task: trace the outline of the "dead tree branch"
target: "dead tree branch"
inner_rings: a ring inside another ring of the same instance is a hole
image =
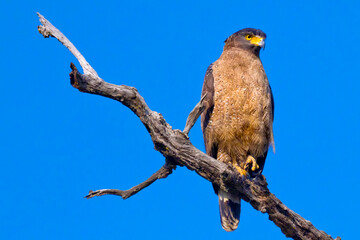
[[[82,55],[70,41],[56,28],[46,19],[39,13],[37,13],[39,20],[43,25],[38,26],[38,31],[46,38],[50,37],[50,36],[55,38],[59,40],[63,45],[67,47],[72,54],[76,57],[84,71],[84,74],[89,75],[87,74],[92,75],[92,77],[98,78],[98,74],[96,72],[85,59]]]
[[[194,125],[201,114],[205,109],[203,102],[206,96],[206,94],[204,94],[200,101],[194,108],[190,113],[187,119],[185,128],[184,128],[183,132],[187,135],[193,126]]]
[[[70,77],[72,86],[83,92],[99,95],[113,99],[120,102],[132,110],[139,118],[150,134],[156,150],[162,153],[167,162],[159,171],[143,183],[126,191],[106,189],[90,192],[87,198],[109,194],[120,195],[125,199],[138,192],[160,178],[164,178],[170,174],[174,166],[184,166],[194,171],[204,178],[220,187],[221,189],[241,195],[242,199],[250,203],[255,209],[268,214],[270,220],[276,224],[286,236],[298,240],[313,240],[317,239],[330,240],[334,240],[331,236],[317,229],[308,221],[288,208],[277,198],[269,191],[265,177],[262,176],[252,179],[241,177],[233,167],[216,160],[205,154],[193,146],[185,133],[179,130],[174,130],[164,119],[161,114],[153,111],[148,107],[143,98],[135,88],[123,85],[119,86],[108,83],[98,77],[95,71],[86,61],[69,40],[65,36],[40,14],[38,14],[40,21],[43,25],[38,27],[39,32],[45,37],[53,36],[69,49],[79,61],[85,74],[80,74],[77,70],[74,64],[71,64],[72,71]],[[200,107],[196,107],[193,114],[188,121],[185,131],[188,132],[201,112],[201,101]]]
[[[124,200],[134,195],[143,189],[147,187],[157,180],[160,179],[165,178],[173,172],[171,171],[177,167],[167,162],[164,166],[163,166],[155,173],[148,179],[140,184],[131,188],[131,189],[125,191],[121,190],[113,189],[103,189],[94,191],[90,191],[88,195],[84,197],[88,199],[92,198],[96,196],[109,195],[114,195],[121,196]]]

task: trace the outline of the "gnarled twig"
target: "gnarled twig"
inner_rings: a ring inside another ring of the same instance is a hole
[[[93,191],[91,190],[87,196],[84,197],[88,199],[96,196],[109,195],[114,195],[121,196],[124,200],[134,195],[143,189],[147,187],[157,180],[160,179],[165,178],[173,172],[171,171],[177,167],[167,162],[156,172],[148,179],[140,184],[131,188],[132,189],[126,190],[108,189],[104,189]]]
[[[206,92],[202,97],[200,101],[194,108],[190,113],[187,119],[185,127],[183,131],[187,136],[189,132],[196,122],[199,117],[205,109],[203,102],[206,96]]]
[[[56,28],[46,19],[39,13],[37,13],[39,20],[43,25],[38,26],[38,31],[46,38],[50,37],[50,36],[55,38],[59,40],[63,45],[67,47],[70,51],[78,60],[83,69],[85,75],[89,74],[93,76],[94,77],[98,77],[98,75],[96,72],[85,59],[82,55],[70,41]]]

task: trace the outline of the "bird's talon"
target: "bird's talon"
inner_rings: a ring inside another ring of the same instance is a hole
[[[252,170],[253,172],[257,170],[258,168],[259,170],[259,165],[257,163],[255,158],[251,156],[248,156],[248,157],[245,164],[245,168],[248,172],[251,168],[251,172]]]
[[[249,174],[247,170],[245,169],[240,168],[242,167],[236,166],[235,167],[242,177],[243,176],[248,176]]]
[[[255,162],[256,163],[252,165],[252,169],[250,170],[255,171],[258,169],[259,169],[259,165]]]

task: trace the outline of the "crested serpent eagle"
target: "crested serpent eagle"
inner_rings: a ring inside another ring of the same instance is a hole
[[[208,67],[204,80],[202,93],[204,97],[205,110],[201,116],[201,125],[207,154],[218,160],[231,165],[241,174],[253,178],[262,173],[269,146],[272,145],[275,152],[272,123],[274,116],[274,103],[271,89],[261,61],[259,57],[260,51],[265,45],[266,34],[260,30],[251,28],[245,28],[233,34],[226,39],[224,48],[220,57]],[[240,220],[241,202],[240,196],[234,195],[220,189],[214,185],[214,189],[219,199],[221,226],[227,231],[232,231],[236,229]]]

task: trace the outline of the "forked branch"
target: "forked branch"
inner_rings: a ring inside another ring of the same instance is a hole
[[[159,179],[165,178],[172,173],[172,171],[176,166],[169,163],[167,163],[163,166],[155,173],[148,179],[142,183],[136,186],[135,186],[128,190],[107,189],[103,189],[94,191],[89,191],[89,194],[84,197],[88,198],[92,198],[96,196],[109,195],[114,195],[121,196],[124,200],[132,196],[150,185],[154,182]]]
[[[160,114],[151,110],[147,105],[142,97],[135,88],[123,85],[119,86],[108,83],[98,77],[94,69],[87,63],[85,59],[65,36],[40,14],[38,14],[40,21],[43,25],[38,27],[40,33],[45,37],[52,36],[56,38],[70,50],[79,61],[83,69],[84,74],[79,73],[74,64],[71,64],[72,71],[70,75],[72,86],[83,92],[104,96],[119,101],[129,108],[139,117],[151,136],[156,150],[162,153],[167,162],[159,171],[143,183],[126,191],[106,189],[90,192],[87,198],[109,194],[120,195],[125,199],[145,188],[158,179],[163,178],[169,175],[175,166],[184,166],[194,171],[212,183],[217,185],[222,189],[236,194],[240,194],[242,199],[250,203],[255,209],[268,214],[270,220],[276,224],[286,236],[294,239],[311,240],[319,239],[328,240],[334,240],[331,236],[317,229],[308,221],[288,208],[277,198],[269,191],[265,177],[262,176],[251,179],[241,177],[235,169],[228,165],[212,158],[194,147],[188,139],[187,134],[201,113],[201,101],[189,117],[184,132],[177,130],[173,130]]]

